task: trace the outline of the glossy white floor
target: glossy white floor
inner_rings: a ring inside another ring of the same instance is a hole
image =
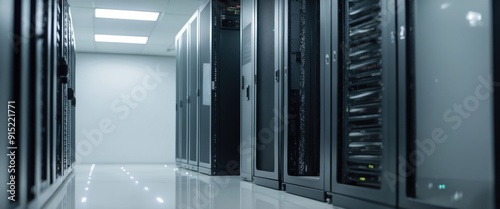
[[[238,176],[228,177],[213,177],[185,170],[179,169],[174,165],[98,165],[79,165],[75,168],[74,173],[47,204],[44,208],[51,209],[159,209],[281,209],[332,209],[333,206],[324,203],[279,191],[258,186],[248,182],[241,181]]]

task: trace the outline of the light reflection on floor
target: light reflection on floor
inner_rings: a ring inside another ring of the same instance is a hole
[[[75,169],[73,175],[46,206],[47,209],[142,209],[168,209],[275,209],[333,209],[331,205],[321,202],[275,190],[262,187],[240,180],[239,176],[223,177],[218,176],[214,177],[178,168],[174,165],[148,165],[144,164],[132,165],[97,165],[78,165]]]

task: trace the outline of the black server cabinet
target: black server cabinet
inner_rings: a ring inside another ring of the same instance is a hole
[[[322,30],[320,26],[321,7],[328,4],[328,1],[289,0],[284,2],[284,44],[284,73],[283,77],[284,85],[283,89],[284,95],[284,114],[286,118],[284,129],[284,156],[283,179],[287,192],[323,201],[326,200],[326,189],[330,187],[325,185],[330,170],[326,163],[329,159],[330,152],[324,147],[329,140],[329,128],[322,128],[329,116],[325,116],[326,109],[325,94],[328,79],[325,79],[325,63],[329,60],[325,48],[321,34]]]
[[[443,208],[481,208],[490,209],[499,207],[496,188],[498,171],[497,137],[499,128],[498,117],[498,74],[499,56],[498,52],[499,22],[498,14],[494,14],[495,9],[499,9],[498,1],[481,0],[472,2],[466,1],[448,2],[422,1],[398,1],[398,27],[399,101],[400,105],[399,116],[399,158],[398,175],[393,177],[395,181],[399,181],[399,207],[404,208],[422,208],[426,209]]]
[[[239,169],[240,155],[239,151],[240,139],[240,67],[240,0],[215,0],[204,2],[199,10],[200,26],[200,48],[199,55],[201,88],[200,128],[199,132],[200,138],[199,171],[211,175],[239,175]]]
[[[1,102],[5,104],[5,123],[6,131],[5,154],[8,160],[4,165],[11,168],[5,169],[1,176],[15,181],[6,185],[0,205],[3,208],[40,208],[58,188],[72,170],[74,158],[74,138],[71,133],[74,133],[74,109],[69,105],[74,105],[73,99],[68,97],[67,89],[74,89],[74,80],[66,78],[74,75],[75,56],[69,7],[66,1],[39,1],[2,1],[2,16],[2,46],[2,84],[2,97]],[[69,61],[66,66],[58,65],[58,61],[64,56]],[[63,29],[66,33],[66,39],[61,38]],[[61,83],[66,84],[62,90],[58,88]],[[16,201],[8,200],[9,195]],[[67,120],[58,120],[60,116]],[[61,146],[56,150],[56,143]],[[60,20],[64,17],[66,21]]]
[[[241,65],[240,72],[241,77],[240,100],[241,109],[240,114],[240,177],[244,180],[253,181],[255,138],[255,83],[254,79],[255,75],[255,43],[256,39],[254,34],[255,28],[255,0],[241,0],[241,33],[240,37],[241,43],[241,57],[240,61]]]
[[[337,92],[338,101],[333,102],[336,114],[332,117],[340,119],[333,121],[332,163],[335,167],[332,174],[332,202],[336,205],[343,207],[364,208],[375,208],[396,207],[396,200],[397,182],[390,181],[390,175],[396,173],[397,139],[397,122],[396,86],[397,80],[396,69],[395,18],[396,5],[390,0],[361,0],[357,1],[340,1],[332,7],[333,17],[333,29],[339,29],[338,33],[339,37],[333,41],[339,47],[337,73],[338,88],[333,90]]]
[[[199,139],[198,132],[198,119],[199,99],[198,94],[199,90],[198,83],[199,68],[198,61],[198,13],[196,12],[190,19],[187,24],[188,36],[188,76],[187,80],[188,86],[188,95],[187,99],[188,111],[189,112],[188,117],[188,169],[198,171],[198,143]]]

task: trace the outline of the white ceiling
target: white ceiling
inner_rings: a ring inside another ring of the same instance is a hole
[[[175,56],[175,36],[194,13],[201,3],[201,0],[69,0],[71,10],[76,41],[76,50],[79,52],[90,52],[109,53],[132,54],[170,56]],[[157,22],[146,21],[126,20],[95,18],[95,8],[133,10],[142,11],[161,12]],[[148,44],[101,43],[94,42],[94,34],[120,35],[143,36],[149,36]]]

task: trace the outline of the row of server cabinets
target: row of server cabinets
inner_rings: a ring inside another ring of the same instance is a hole
[[[219,0],[217,1],[205,1],[177,35],[175,43],[177,51],[176,62],[176,82],[176,160],[181,167],[212,175],[239,175],[239,162],[240,158],[239,151],[240,107],[239,98],[240,52],[239,1],[229,0]]]
[[[0,14],[1,18],[0,33],[0,81],[1,91],[0,98],[4,110],[0,111],[2,132],[1,141],[1,181],[0,188],[2,195],[0,202],[0,208],[13,209],[42,208],[59,187],[66,181],[71,174],[75,161],[75,146],[74,142],[75,134],[75,41],[68,0],[1,0]]]
[[[498,101],[499,61],[498,42],[500,20],[494,9],[499,9],[499,2],[488,0],[474,1],[380,0],[225,0],[205,2],[177,37],[177,158],[181,166],[203,172],[207,164],[218,171],[207,174],[240,174],[241,178],[256,184],[323,201],[347,208],[496,208],[498,167],[497,136],[499,128]]]

